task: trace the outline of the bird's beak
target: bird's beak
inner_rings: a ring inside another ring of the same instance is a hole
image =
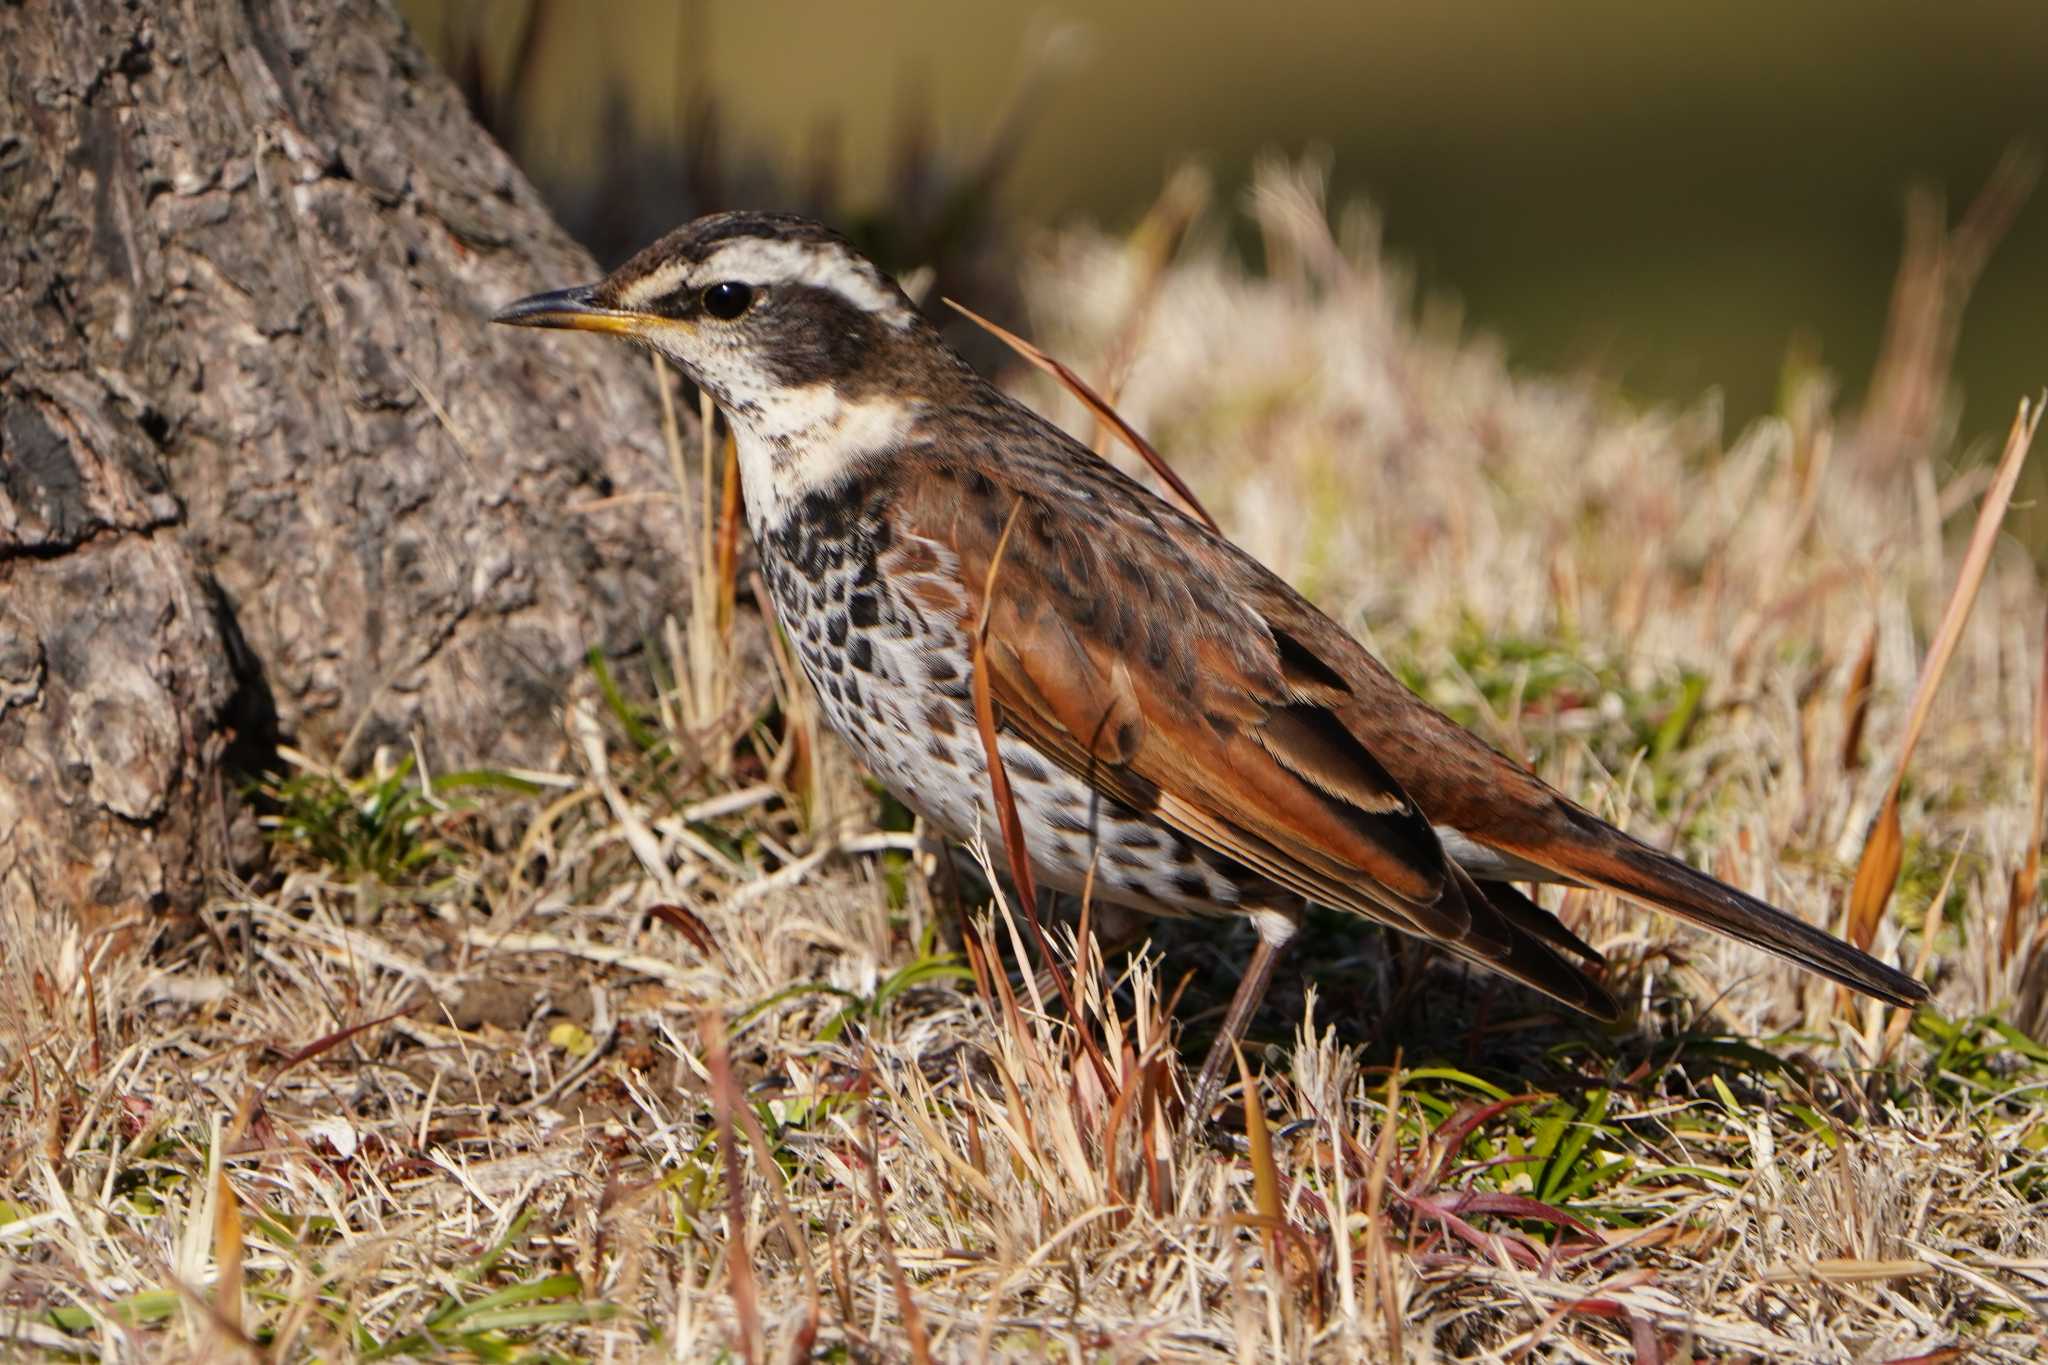
[[[493,321],[509,325],[594,331],[630,336],[641,335],[649,319],[640,314],[610,308],[595,302],[596,285],[585,285],[532,295],[507,305],[494,315]]]

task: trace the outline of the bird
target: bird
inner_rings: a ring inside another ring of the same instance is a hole
[[[1921,981],[1603,821],[1418,697],[1350,634],[1259,561],[997,387],[952,348],[894,280],[831,228],[801,216],[739,210],[699,217],[644,248],[600,281],[521,298],[494,314],[500,324],[609,333],[659,352],[716,402],[736,444],[745,513],[774,610],[834,732],[895,796],[952,839],[1001,838],[974,701],[975,638],[1026,856],[1037,884],[1148,915],[1244,917],[1257,941],[1186,1101],[1185,1122],[1207,1123],[1230,1061],[1310,905],[1341,911],[1428,941],[1597,1019],[1620,1017],[1597,952],[1515,884],[1555,883],[1595,888],[1757,946],[1889,1004],[1911,1007],[1929,994]]]

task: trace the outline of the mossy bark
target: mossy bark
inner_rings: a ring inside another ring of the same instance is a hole
[[[627,650],[646,638],[680,590],[685,538],[660,446],[655,394],[646,365],[596,341],[491,327],[491,308],[523,292],[591,279],[595,272],[381,0],[28,1],[0,4],[0,736],[0,901],[67,905],[83,912],[193,905],[247,824],[230,779],[284,739],[341,764],[359,767],[380,746],[423,746],[441,764],[544,762],[557,740],[551,710],[589,646]]]

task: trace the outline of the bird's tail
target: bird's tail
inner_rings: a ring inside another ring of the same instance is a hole
[[[1580,809],[1559,803],[1572,827],[1527,845],[1486,839],[1505,851],[1569,877],[1665,911],[1706,928],[1765,949],[1849,987],[1895,1005],[1911,1006],[1928,998],[1926,985],[1839,939],[1636,840]]]

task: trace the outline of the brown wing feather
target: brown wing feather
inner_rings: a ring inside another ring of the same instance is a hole
[[[1427,922],[1447,923],[1441,914],[1389,895],[1361,897],[1358,869],[1267,821],[1257,828],[1214,803],[1190,799],[1177,785],[1185,760],[1160,760],[1155,731],[1145,724],[1141,707],[1133,720],[1116,723],[1124,708],[1137,706],[1135,696],[1068,691],[1049,684],[1051,678],[1076,672],[1072,658],[1051,662],[1070,641],[1057,629],[1042,637],[992,636],[1002,614],[999,606],[985,653],[992,692],[1006,725],[1063,768],[1132,809],[1149,812],[1167,826],[1246,865],[1301,896],[1327,904],[1350,907],[1412,933],[1428,933]]]
[[[1236,606],[1205,565],[1174,554],[1174,544],[1135,498],[1094,526],[1078,525],[1070,506],[1054,517],[1040,491],[984,478],[978,487],[957,476],[921,479],[898,501],[898,535],[939,541],[954,553],[971,620],[979,619],[997,544],[1009,526],[988,614],[986,657],[991,691],[1007,725],[1095,787],[1304,896],[1426,935],[1471,941],[1473,952],[1497,956],[1513,934],[1490,912],[1476,923],[1466,895],[1453,884],[1429,822],[1333,712],[1289,685],[1279,649],[1256,617]]]

